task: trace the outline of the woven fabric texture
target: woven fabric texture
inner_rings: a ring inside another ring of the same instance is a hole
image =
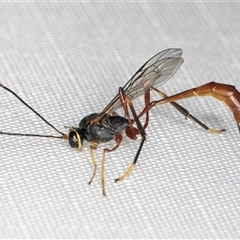
[[[133,160],[140,142],[140,137],[135,141],[129,139],[125,136],[119,149],[106,155],[105,173],[106,177],[106,198],[101,195],[101,161],[103,148],[114,146],[114,141],[100,145],[95,154],[98,165],[96,176],[92,184],[88,185],[93,169],[88,143],[81,152],[69,147],[67,141],[59,139],[38,138],[0,135],[0,238],[40,238],[131,239],[240,239],[240,135],[231,111],[221,102],[208,96],[201,98],[191,98],[179,101],[189,112],[211,128],[228,130],[220,134],[210,134],[191,120],[187,120],[168,103],[151,109],[146,141],[133,173],[122,182],[114,183],[114,179],[123,174]],[[240,3],[159,3],[155,2],[107,3],[65,3],[61,2],[43,3],[0,3],[0,82],[14,91],[45,118],[61,131],[67,132],[66,126],[78,126],[79,121],[86,115],[101,111],[117,93],[119,87],[124,85],[141,65],[158,52],[171,47],[182,48],[184,63],[173,78],[159,88],[170,95],[213,81],[234,85],[240,90],[239,24],[240,20]],[[0,88],[0,131],[26,133],[59,135],[4,89]],[[143,107],[143,96],[133,103],[138,113]],[[159,99],[158,94],[152,94],[152,99]]]

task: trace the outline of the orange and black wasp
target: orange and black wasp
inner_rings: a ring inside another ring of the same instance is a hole
[[[210,82],[209,85],[186,91],[187,93],[181,93],[170,97],[156,88],[161,85],[171,78],[177,71],[183,62],[182,54],[182,50],[177,48],[169,48],[157,54],[148,60],[133,76],[125,85],[124,87],[120,87],[117,94],[102,112],[90,114],[81,120],[78,127],[69,127],[68,135],[60,131],[44,118],[13,91],[2,84],[0,86],[12,94],[53,129],[60,134],[60,136],[31,134],[11,133],[1,131],[0,134],[22,136],[59,138],[68,140],[70,147],[82,150],[84,140],[90,142],[90,152],[92,161],[94,168],[92,176],[89,182],[90,185],[96,174],[97,164],[94,156],[94,152],[100,143],[115,140],[115,145],[111,148],[104,148],[101,163],[101,172],[102,192],[105,196],[105,179],[104,174],[105,156],[107,152],[112,152],[118,148],[122,141],[124,132],[126,136],[133,140],[137,139],[137,135],[141,135],[141,141],[133,161],[124,174],[115,180],[115,182],[122,180],[130,174],[136,164],[146,138],[146,131],[149,121],[149,112],[152,107],[164,103],[169,102],[181,113],[187,118],[194,120],[198,124],[210,132],[217,133],[224,131],[224,129],[220,130],[216,130],[209,128],[193,116],[184,108],[175,102],[183,98],[195,95],[208,95],[215,91]],[[141,113],[137,114],[131,101],[143,95],[144,95],[145,106]],[[162,98],[157,101],[150,101],[150,93],[152,90],[158,93]],[[222,85],[215,83],[214,87],[218,87],[224,91],[224,89],[228,90],[229,85]],[[124,117],[117,115],[116,110],[123,108],[125,115]],[[240,93],[236,91],[235,97],[240,103]],[[223,101],[227,97],[217,97],[215,93],[211,95]],[[139,119],[145,115],[145,122],[143,125]],[[232,104],[227,104],[233,112]],[[236,120],[239,124],[240,120],[235,117]],[[240,112],[240,108],[238,108],[238,116]]]

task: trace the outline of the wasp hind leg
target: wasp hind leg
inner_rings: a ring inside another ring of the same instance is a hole
[[[181,113],[186,117],[186,121],[188,117],[190,119],[192,120],[205,129],[205,130],[210,132],[211,133],[220,133],[227,130],[224,129],[218,130],[210,128],[204,124],[199,120],[192,115],[190,114],[188,110],[182,107],[182,106],[175,102],[171,102],[169,103],[173,106]],[[166,94],[159,90],[155,88],[152,89],[154,90],[163,97],[165,98],[169,97]]]

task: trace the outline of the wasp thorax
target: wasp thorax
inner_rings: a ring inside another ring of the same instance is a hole
[[[78,148],[80,151],[82,148],[82,140],[81,135],[79,131],[79,129],[75,128],[73,128],[69,130],[68,139],[69,145],[73,148]]]

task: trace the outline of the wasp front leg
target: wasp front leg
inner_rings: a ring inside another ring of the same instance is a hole
[[[92,176],[89,182],[87,183],[90,184],[91,184],[96,174],[97,165],[96,160],[94,154],[94,150],[96,150],[98,145],[98,142],[96,141],[92,141],[90,147],[90,151],[93,167],[94,165],[94,168]]]

